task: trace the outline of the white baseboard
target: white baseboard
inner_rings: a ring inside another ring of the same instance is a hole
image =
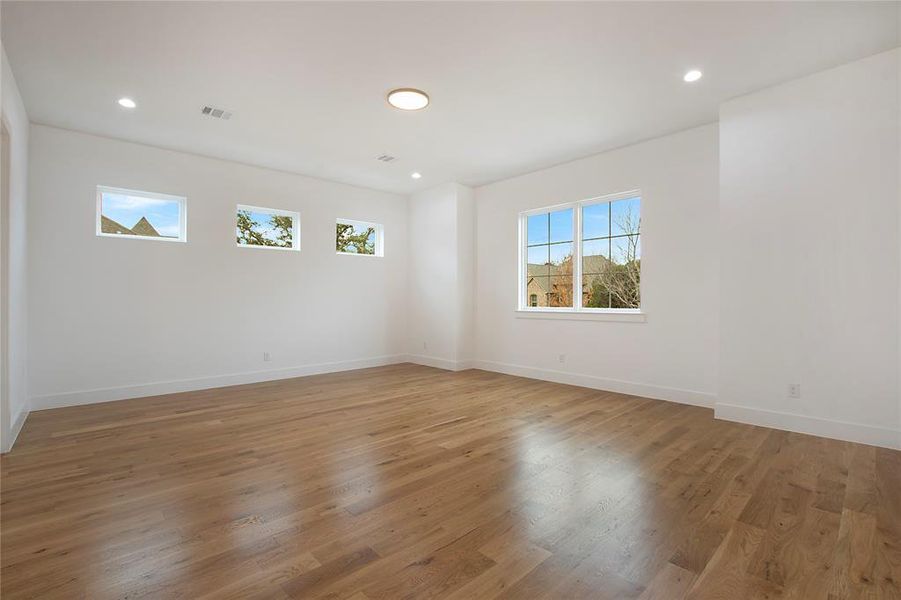
[[[70,392],[31,398],[31,411],[81,405],[238,385],[388,365],[408,362],[453,371],[474,368],[517,376],[639,396],[715,409],[715,418],[726,420],[901,450],[901,430],[776,411],[771,411],[715,402],[715,395],[710,393],[599,377],[595,376],[481,360],[465,360],[457,361],[420,355],[389,355],[363,359],[307,365],[291,368],[233,374],[101,389]],[[9,452],[30,413],[23,409],[13,421],[7,447],[0,448],[0,452]]]
[[[901,450],[901,432],[895,429],[842,421],[838,421],[784,412],[752,408],[718,402],[715,409],[715,417],[721,419],[841,440]]]
[[[435,357],[411,354],[406,357],[407,362],[452,371],[458,371],[473,368],[473,361],[465,360],[458,361]]]
[[[471,362],[473,368],[530,378],[638,396],[709,408],[713,408],[715,403],[715,395],[710,393],[599,377],[595,376],[488,361],[476,360]]]
[[[3,447],[0,449],[0,453],[6,453],[10,451],[14,445],[17,438],[30,412],[29,410],[23,408],[13,420],[8,438],[4,439]]]
[[[70,392],[35,397],[31,399],[32,410],[41,410],[152,396],[269,381],[396,364],[408,361],[406,355],[390,355],[370,358],[299,366],[298,367],[178,380],[109,388]]]

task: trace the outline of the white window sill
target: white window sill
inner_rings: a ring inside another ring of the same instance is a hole
[[[105,237],[121,239],[131,239],[146,240],[168,242],[175,242],[184,243],[187,241],[185,236],[177,237],[151,236],[149,235],[125,234],[114,234],[98,232],[96,235],[99,237]]]
[[[290,247],[270,246],[266,246],[255,244],[245,244],[237,243],[235,247],[242,248],[246,248],[268,250],[286,251],[293,252],[300,252],[300,247]]]
[[[586,310],[578,311],[562,309],[517,309],[515,313],[516,318],[560,320],[593,321],[603,321],[645,323],[647,319],[647,314],[638,310],[625,309],[621,310]]]

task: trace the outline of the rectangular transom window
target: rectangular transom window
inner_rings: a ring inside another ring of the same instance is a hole
[[[640,231],[640,192],[634,191],[520,213],[520,245],[519,310],[548,310],[578,312],[607,311],[638,311],[641,305],[640,286],[641,254]]]
[[[300,216],[298,212],[244,205],[238,205],[236,213],[236,229],[237,245],[243,247],[249,247],[288,250],[300,250]]]
[[[181,242],[186,242],[186,198],[177,196],[102,186],[97,186],[97,195],[96,234],[102,236],[118,237],[128,239],[144,239]]]
[[[347,254],[377,256],[383,256],[383,227],[379,224],[346,219],[337,219],[336,228],[336,251],[340,254]]]

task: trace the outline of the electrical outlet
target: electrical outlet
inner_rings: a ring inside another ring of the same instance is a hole
[[[797,383],[793,384],[788,384],[788,397],[795,399],[801,399],[801,385]]]
[[[564,354],[559,354],[558,357],[558,362],[561,363],[565,363],[566,359],[566,355]]]
[[[267,362],[271,361],[271,356],[269,352],[264,352],[263,355],[263,361]]]

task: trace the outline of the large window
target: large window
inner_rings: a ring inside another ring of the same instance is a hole
[[[300,216],[297,212],[243,205],[238,205],[236,215],[237,246],[289,250],[300,250]]]
[[[344,219],[338,219],[336,225],[336,251],[340,254],[346,254],[376,256],[383,256],[383,228],[380,224]]]
[[[519,310],[604,311],[637,311],[640,307],[640,278],[641,256],[640,231],[640,193],[630,192],[521,213],[520,219],[520,239],[521,253]]]
[[[186,241],[186,199],[178,196],[100,186],[97,186],[97,197],[96,232],[98,236],[120,237],[126,239],[144,239],[182,242]]]

